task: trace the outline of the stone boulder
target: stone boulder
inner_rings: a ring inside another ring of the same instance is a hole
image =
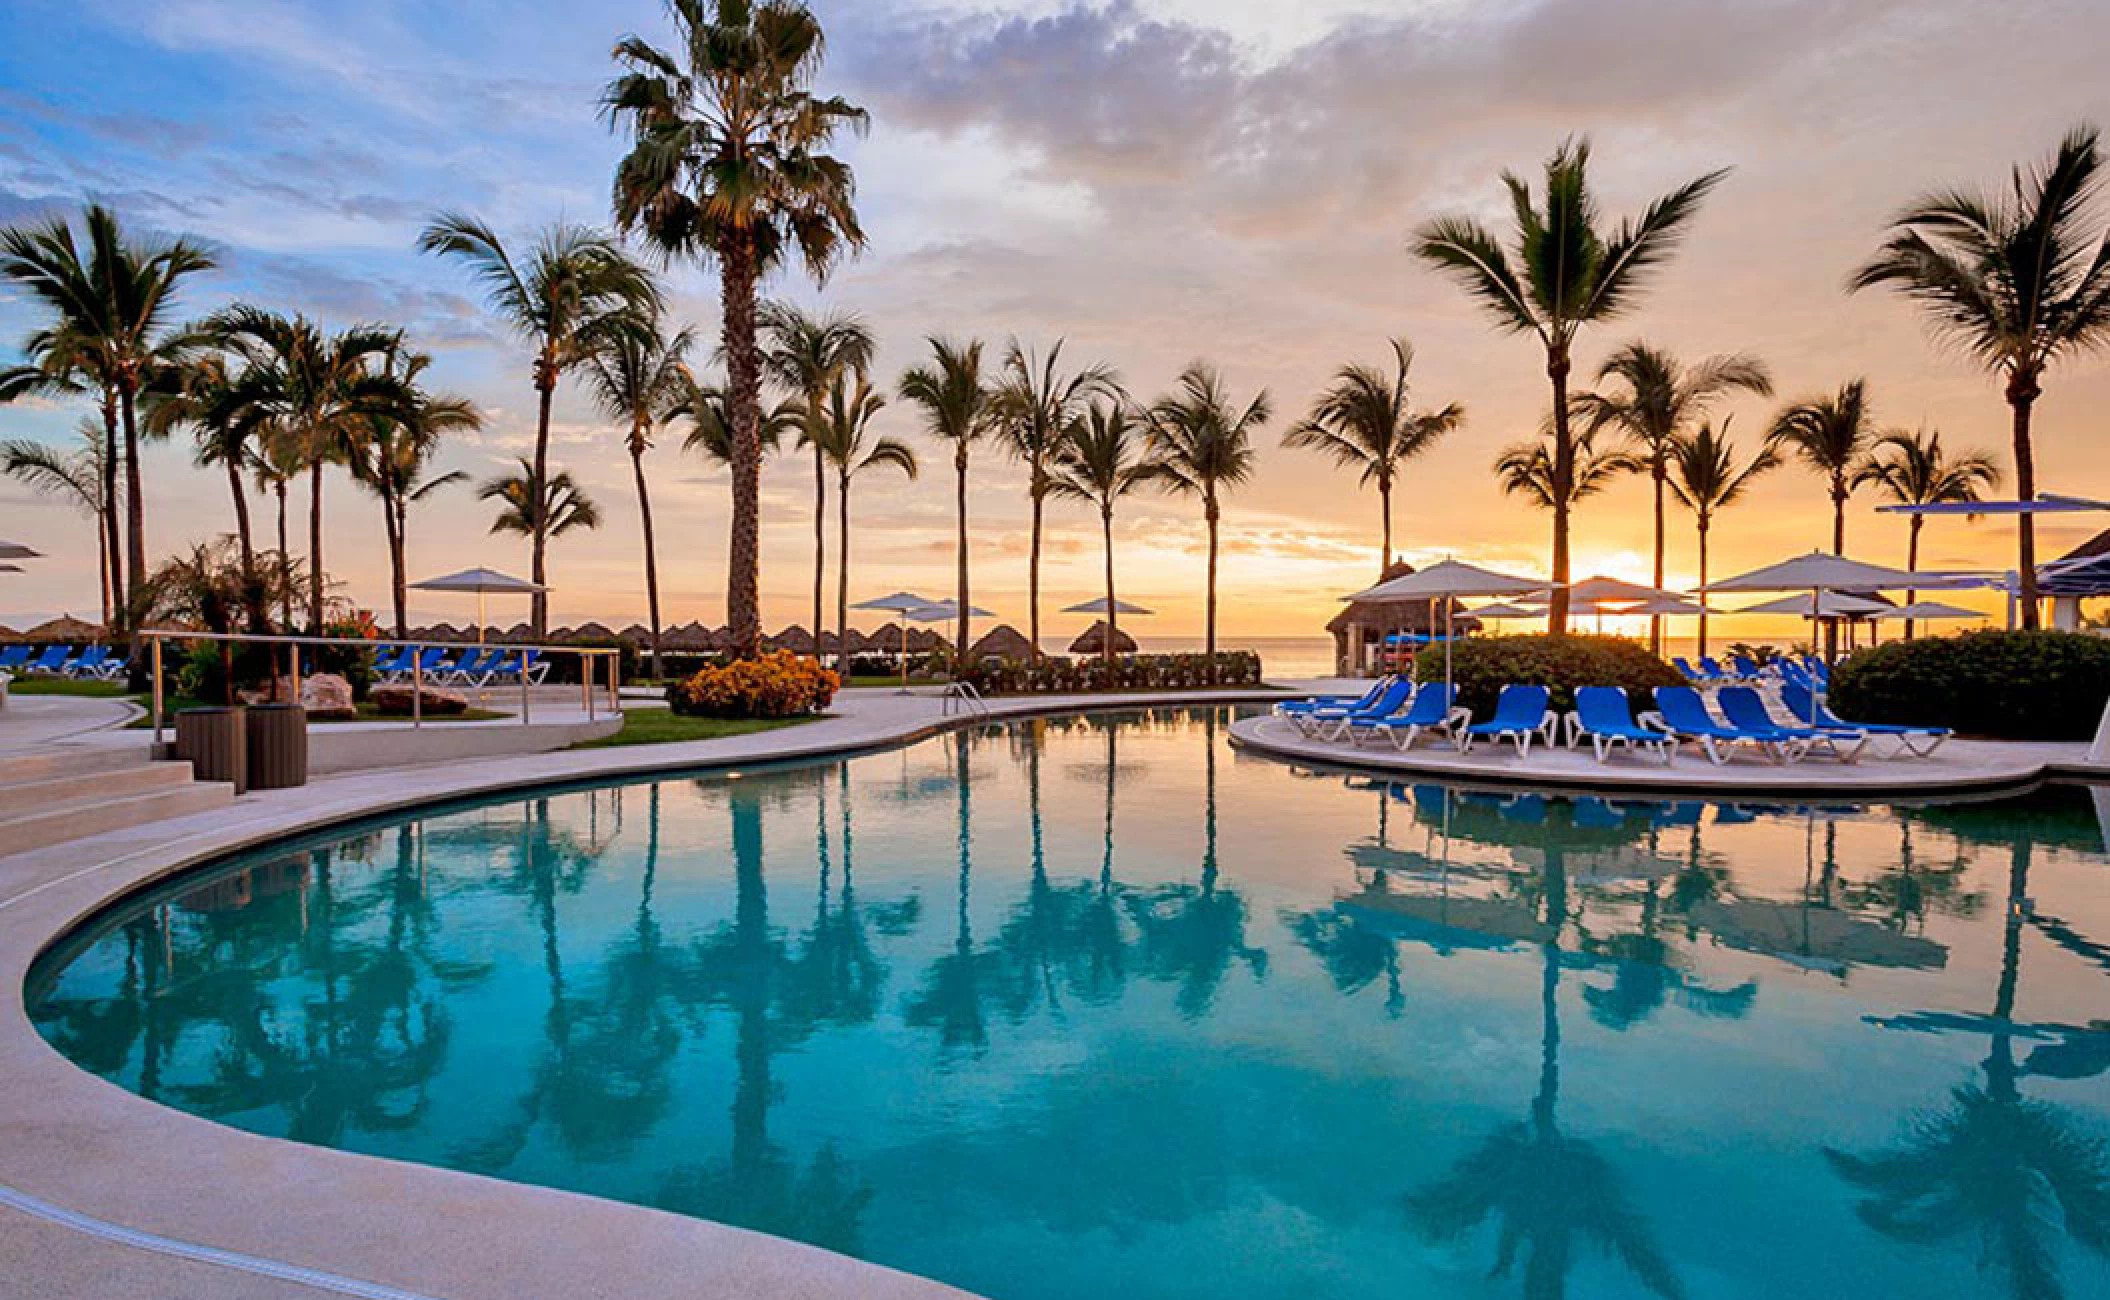
[[[376,684],[369,692],[369,702],[378,713],[387,716],[411,717],[420,691],[409,683]],[[455,691],[427,686],[422,689],[422,713],[426,716],[446,716],[463,714],[469,709],[469,702],[465,695]]]
[[[311,720],[351,720],[358,716],[351,685],[342,675],[327,673],[307,675],[301,679],[300,702],[307,711]],[[238,692],[240,702],[247,705],[273,704],[292,700],[292,685],[290,677],[278,676],[262,687]]]

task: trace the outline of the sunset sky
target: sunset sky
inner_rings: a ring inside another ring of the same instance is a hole
[[[2006,411],[1991,380],[1933,344],[1902,301],[1840,290],[1901,202],[1940,184],[1993,184],[2105,106],[2110,7],[2097,0],[1268,0],[1120,0],[1107,4],[915,0],[823,0],[831,54],[820,85],[870,108],[871,134],[849,144],[871,247],[824,288],[787,279],[779,293],[859,311],[877,328],[883,380],[921,358],[926,333],[1066,344],[1069,358],[1112,362],[1131,391],[1149,398],[1198,356],[1219,364],[1236,396],[1269,389],[1279,417],[1262,439],[1261,473],[1227,508],[1223,625],[1231,637],[1315,633],[1340,596],[1375,576],[1378,504],[1348,476],[1275,440],[1342,362],[1383,359],[1388,336],[1412,339],[1419,401],[1466,405],[1468,425],[1410,471],[1396,511],[1398,543],[1413,562],[1448,554],[1543,572],[1549,521],[1497,492],[1488,466],[1503,445],[1532,434],[1546,397],[1537,343],[1495,333],[1465,295],[1405,254],[1408,231],[1442,211],[1501,218],[1500,170],[1531,171],[1564,135],[1592,138],[1595,181],[1614,216],[1705,169],[1734,166],[1683,251],[1631,318],[1582,339],[1579,371],[1634,336],[1690,357],[1743,349],[1767,359],[1788,399],[1866,375],[1882,424],[1938,427],[1949,444],[2006,453]],[[13,0],[0,10],[0,224],[104,200],[140,229],[198,236],[223,259],[185,304],[198,314],[237,298],[346,323],[396,323],[437,357],[437,384],[478,401],[490,424],[443,459],[481,478],[530,445],[534,410],[525,349],[488,318],[462,269],[415,253],[416,231],[439,208],[468,210],[517,237],[555,219],[601,223],[620,142],[595,113],[617,37],[667,33],[655,0],[296,3],[291,0]],[[619,435],[566,383],[553,453],[603,506],[604,527],[552,546],[553,622],[642,618],[637,512]],[[852,600],[907,586],[940,596],[950,589],[950,466],[921,442],[927,473],[909,488],[875,477],[856,494]],[[668,443],[652,454],[667,621],[722,622],[727,482]],[[1116,532],[1124,595],[1161,611],[1143,632],[1174,636],[1199,630],[1202,529],[1193,503],[1145,495],[1123,505]],[[52,556],[0,582],[0,619],[96,606],[90,524],[0,482],[0,533]],[[2103,445],[2110,365],[2094,359],[2054,372],[2038,410],[2040,484],[2047,490],[2110,495]],[[1829,519],[1820,480],[1798,467],[1780,472],[1717,525],[1717,574],[1825,543]],[[989,449],[974,478],[976,602],[1024,622],[1026,519],[1022,474]],[[805,462],[782,461],[765,475],[764,620],[807,621],[811,507]],[[525,573],[526,544],[485,534],[493,510],[460,488],[412,517],[414,576],[481,564]],[[225,486],[170,445],[149,453],[150,543],[157,551],[232,528]],[[1638,478],[1580,508],[1576,571],[1647,578],[1647,485]],[[338,475],[328,489],[328,566],[362,605],[387,605],[378,505]],[[1051,506],[1046,610],[1098,593],[1098,531],[1086,508]],[[1944,519],[1927,528],[1927,567],[2009,566],[2011,527]],[[1848,522],[1851,552],[1902,564],[1905,526],[1867,499]],[[677,314],[716,334],[716,283],[693,265],[671,275]],[[0,435],[64,438],[84,409],[0,408]],[[2110,522],[2077,515],[2042,526],[2052,555]],[[0,356],[38,322],[24,304],[0,297]],[[1673,584],[1693,579],[1691,524],[1678,516],[1672,536]],[[1733,407],[1739,443],[1754,446],[1770,403]],[[447,598],[414,603],[413,617],[463,617],[466,607]],[[897,405],[880,426],[913,438],[915,417]]]

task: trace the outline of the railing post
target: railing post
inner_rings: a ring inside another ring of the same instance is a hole
[[[621,710],[620,701],[620,667],[621,657],[619,652],[609,658],[609,706],[611,711],[619,714]]]
[[[422,669],[423,645],[412,646],[413,722],[414,729],[421,729],[422,717],[423,670]]]
[[[524,647],[520,652],[519,665],[519,673],[521,693],[521,717],[523,725],[527,725],[531,718],[530,686],[528,677],[529,667],[529,655]]]
[[[160,637],[148,637],[152,671],[152,705],[154,744],[158,747],[162,741],[164,710],[163,643]]]
[[[582,651],[579,669],[582,694],[582,708],[588,713],[590,722],[594,718],[593,683],[595,655]]]
[[[285,703],[298,704],[302,702],[302,687],[298,641],[288,644],[290,670],[291,696]]]

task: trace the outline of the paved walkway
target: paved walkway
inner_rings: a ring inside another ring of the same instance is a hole
[[[34,751],[62,742],[81,740],[125,726],[139,711],[122,699],[10,694],[4,707],[0,707],[0,755]]]

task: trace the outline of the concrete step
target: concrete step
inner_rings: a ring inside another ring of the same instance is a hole
[[[0,786],[22,784],[68,776],[119,771],[146,765],[152,761],[146,739],[143,735],[138,745],[110,746],[100,745],[54,746],[27,753],[0,755]]]
[[[149,763],[141,761],[129,766],[12,782],[0,775],[0,819],[53,809],[76,803],[102,801],[145,792],[187,785],[192,782],[192,770],[188,762]]]
[[[0,813],[0,858],[80,838],[220,808],[232,803],[235,797],[232,784],[216,782],[188,782],[110,798],[97,796],[10,816]]]

